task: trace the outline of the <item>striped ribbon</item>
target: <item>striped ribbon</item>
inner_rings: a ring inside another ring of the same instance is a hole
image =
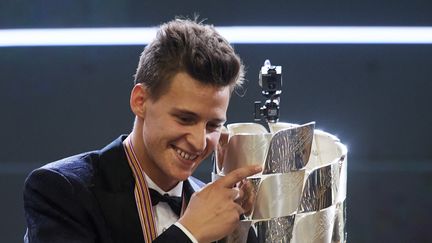
[[[156,224],[154,214],[154,210],[152,205],[147,183],[145,178],[144,171],[134,151],[134,147],[130,138],[128,136],[123,144],[125,149],[129,165],[132,170],[135,180],[135,186],[134,193],[140,220],[143,233],[144,239],[146,243],[150,243],[158,236]],[[182,216],[187,206],[186,194],[183,185],[182,196],[182,207],[181,214]]]
[[[150,196],[146,180],[145,179],[141,165],[138,160],[133,148],[133,145],[129,136],[125,141],[124,146],[126,153],[129,165],[133,172],[135,179],[135,186],[134,193],[140,220],[144,238],[145,242],[150,243],[157,237],[157,230]]]

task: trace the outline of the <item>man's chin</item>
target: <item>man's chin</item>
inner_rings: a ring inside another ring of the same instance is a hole
[[[186,175],[184,175],[177,177],[178,181],[184,181],[188,179],[192,174],[190,173]]]
[[[189,171],[181,171],[176,173],[171,176],[171,177],[177,181],[184,181],[188,179],[192,174],[193,171],[187,170]]]

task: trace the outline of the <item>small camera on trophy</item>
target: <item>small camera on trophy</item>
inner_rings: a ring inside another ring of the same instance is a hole
[[[255,101],[255,108],[254,115],[255,121],[259,121],[264,118],[267,122],[274,123],[278,122],[279,116],[279,111],[280,95],[282,92],[282,66],[271,66],[270,60],[266,60],[261,68],[259,75],[259,84],[262,89],[262,94],[266,99],[265,104],[261,105],[261,101]]]
[[[282,67],[280,66],[272,66],[269,60],[266,60],[263,65],[260,72],[259,77],[259,85],[261,86],[263,95],[268,98],[271,98],[271,95],[277,94],[279,95],[282,91]]]

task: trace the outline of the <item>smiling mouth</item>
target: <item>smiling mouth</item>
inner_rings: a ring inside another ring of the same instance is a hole
[[[193,161],[199,156],[195,154],[191,154],[174,146],[173,147],[174,150],[182,159],[190,161]]]

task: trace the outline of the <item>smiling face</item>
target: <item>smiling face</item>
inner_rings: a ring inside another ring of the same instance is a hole
[[[173,187],[180,181],[186,180],[196,168],[214,149],[219,140],[222,125],[226,120],[226,113],[228,106],[230,94],[230,87],[217,87],[201,83],[182,71],[175,75],[166,91],[156,100],[151,99],[146,88],[140,84],[135,86],[131,95],[131,107],[137,118],[131,137],[136,153],[145,172],[158,186],[167,191]]]

